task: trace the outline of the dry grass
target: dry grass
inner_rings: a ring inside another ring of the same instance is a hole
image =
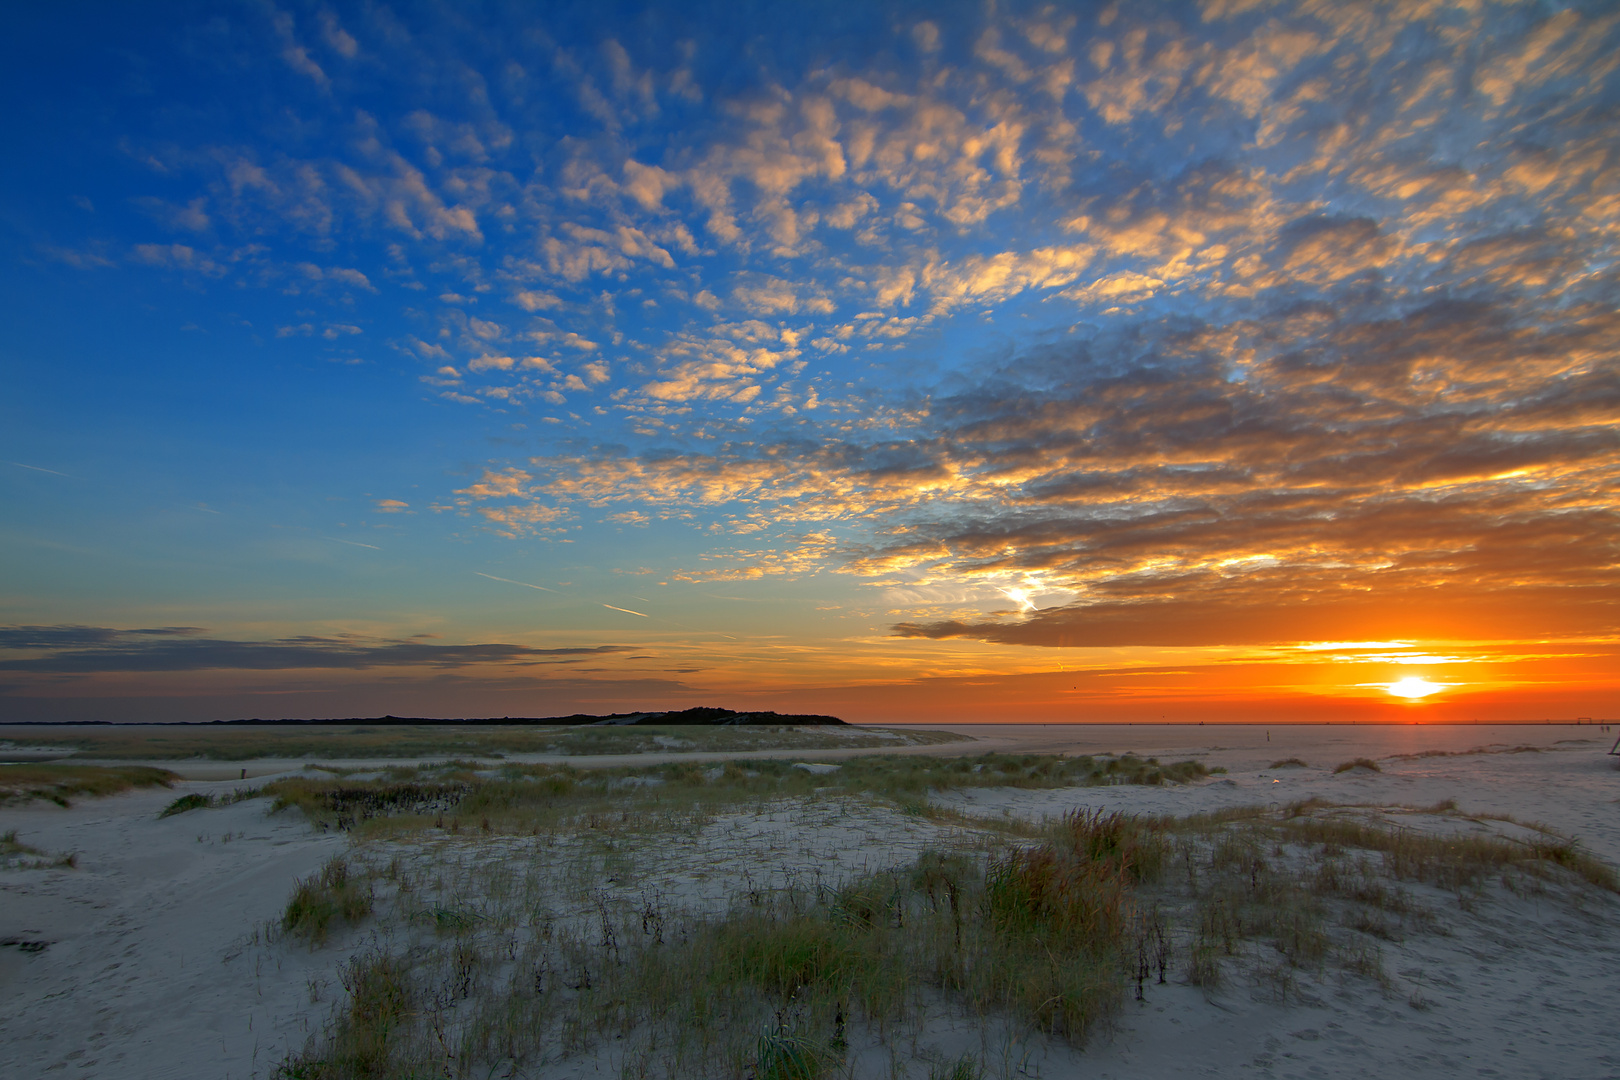
[[[927,1042],[933,1019],[966,1019],[974,1028],[1084,1043],[1108,1028],[1125,1002],[1171,980],[1278,1001],[1319,1000],[1324,980],[1360,980],[1397,1001],[1413,990],[1384,968],[1384,949],[1413,935],[1436,933],[1499,886],[1582,904],[1594,891],[1620,892],[1614,870],[1553,831],[1517,823],[1494,834],[1449,802],[1409,811],[1308,802],[1155,820],[1094,812],[1000,831],[958,832],[956,845],[837,882],[791,880],[773,889],[740,874],[729,907],[683,907],[662,897],[658,874],[642,867],[673,839],[660,832],[683,814],[765,817],[802,798],[856,805],[871,797],[912,808],[921,787],[1112,782],[1124,776],[1170,778],[1162,766],[1135,759],[1043,759],[997,756],[961,761],[891,759],[815,777],[785,763],[754,770],[503,771],[499,776],[426,771],[370,782],[300,780],[281,794],[319,819],[403,842],[386,867],[363,872],[377,885],[378,940],[395,944],[356,959],[344,975],[345,995],[325,1032],[283,1065],[284,1078],[526,1075],[561,1062],[610,1059],[626,1076],[743,1078],[848,1076],[861,1046],[910,1047],[931,1078],[982,1078],[980,1059],[939,1055]],[[901,1054],[893,1075],[911,1075]]]
[[[313,945],[325,942],[334,923],[340,921],[350,924],[357,924],[372,913],[374,898],[368,874],[357,874],[343,858],[333,857],[315,874],[299,881],[284,911],[280,924],[282,931],[304,939]]]
[[[1232,970],[1244,972],[1255,994],[1280,1000],[1306,996],[1300,978],[1332,971],[1373,980],[1388,993],[1396,984],[1382,966],[1381,944],[1438,929],[1444,920],[1413,886],[1450,893],[1465,911],[1497,883],[1512,892],[1546,892],[1548,885],[1572,899],[1593,888],[1612,894],[1620,891],[1616,870],[1549,828],[1495,818],[1528,833],[1528,840],[1499,835],[1432,832],[1379,820],[1381,814],[1425,815],[1456,827],[1482,820],[1459,813],[1453,800],[1421,809],[1346,806],[1311,800],[1278,809],[1242,808],[1153,823],[1173,848],[1166,886],[1154,899],[1187,933],[1181,965],[1187,981],[1212,991],[1230,983]]]
[[[1361,757],[1339,764],[1334,769],[1332,774],[1336,775],[1351,771],[1358,768],[1376,772],[1382,772],[1380,765],[1372,759]]]
[[[731,726],[578,726],[439,725],[240,727],[195,725],[161,726],[53,727],[47,735],[37,729],[5,728],[4,743],[12,747],[66,749],[87,757],[110,760],[209,760],[236,761],[260,758],[395,759],[439,758],[457,756],[496,758],[514,754],[608,755],[662,752],[732,752],[779,749],[784,751],[942,744],[967,740],[965,736],[926,729],[755,725]]]
[[[1011,1022],[1080,1044],[1109,1022],[1126,998],[1137,918],[1129,896],[1136,827],[1125,818],[1075,817],[1050,842],[984,856],[937,854],[832,887],[752,891],[721,915],[685,914],[650,901],[616,906],[598,894],[593,907],[570,918],[553,911],[545,882],[492,877],[476,911],[438,920],[445,901],[468,905],[464,881],[394,872],[400,911],[411,911],[435,936],[403,952],[362,956],[344,975],[349,995],[323,1039],[283,1065],[282,1076],[326,1080],[350,1077],[511,1074],[609,1042],[634,1075],[730,1077],[810,1077],[840,1073],[852,1043],[891,1031],[895,1023],[941,1008],[989,1022]],[[974,1059],[962,1057],[942,1076],[981,1076]]]
[[[1045,788],[1075,786],[1182,783],[1208,776],[1212,772],[1196,760],[1165,764],[1151,758],[988,754],[970,758],[875,756],[847,759],[831,773],[810,772],[784,760],[697,764],[679,763],[587,770],[551,765],[508,765],[489,770],[468,762],[393,769],[373,779],[299,777],[272,782],[262,790],[275,798],[274,809],[297,807],[322,828],[360,829],[370,835],[435,828],[527,833],[631,815],[642,828],[742,804],[792,798],[870,796],[888,799],[917,814],[936,814],[924,797],[931,791],[978,787]]]
[[[106,796],[139,787],[161,786],[168,787],[180,777],[164,769],[133,766],[106,767],[55,763],[0,765],[0,803],[45,800],[65,807],[71,805],[71,798],[82,796]]]
[[[52,856],[43,850],[22,842],[18,838],[17,830],[13,829],[0,834],[0,865],[7,869],[69,869],[77,867],[77,856],[73,854]]]
[[[258,797],[261,793],[261,789],[256,787],[235,788],[228,794],[189,793],[179,797],[169,804],[159,815],[160,819],[197,809],[215,808],[230,805]]]

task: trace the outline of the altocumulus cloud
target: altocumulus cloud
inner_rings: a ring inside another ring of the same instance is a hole
[[[437,505],[510,538],[555,536],[591,510],[638,522],[689,518],[748,539],[672,580],[845,572],[885,588],[1039,585],[1073,600],[1022,615],[936,612],[894,626],[903,638],[970,637],[1034,645],[1197,644],[1438,635],[1611,635],[1620,609],[1620,354],[1620,161],[1613,5],[1210,3],[964,7],[905,16],[896,8],[807,5],[760,35],[712,7],[625,20],[578,6],[549,26],[414,13],[409,34],[379,7],[346,14],[341,49],[318,50],[312,13],[277,14],[268,70],[304,86],[305,138],[184,149],[167,138],[131,139],[215,233],[130,249],[140,272],[321,286],[374,306],[412,290],[391,343],[436,400],[501,418],[531,411],[558,425]],[[229,643],[187,632],[62,631],[91,634],[5,666],[62,672],[109,664],[262,667],[568,662],[573,652],[316,638]],[[309,272],[315,250],[335,246],[365,270]],[[247,56],[265,31],[251,10],[229,31]]]
[[[413,641],[370,641],[347,638],[303,636],[267,641],[224,640],[201,636],[205,631],[196,628],[120,629],[75,626],[0,628],[0,650],[31,651],[32,655],[0,660],[0,671],[46,674],[91,674],[105,672],[152,672],[221,669],[250,670],[331,669],[355,670],[384,667],[452,669],[484,665],[515,666],[570,664],[595,657],[635,651],[633,646],[541,648],[495,643],[455,645]]]

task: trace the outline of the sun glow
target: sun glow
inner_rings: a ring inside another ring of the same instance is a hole
[[[999,587],[998,590],[1020,605],[1019,612],[1024,613],[1036,610],[1037,606],[1030,597],[1028,589]]]
[[[1388,693],[1411,700],[1424,698],[1442,689],[1442,685],[1434,683],[1420,676],[1407,676],[1387,686]]]

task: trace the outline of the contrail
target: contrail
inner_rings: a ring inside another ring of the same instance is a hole
[[[482,572],[474,572],[478,576],[482,576],[488,579],[522,586],[541,591],[552,592],[556,592],[556,590],[541,586],[487,574]]]
[[[75,478],[68,474],[50,469],[7,460],[5,463],[18,467],[35,471],[38,471],[68,478]]]
[[[378,546],[355,541],[332,537],[321,537],[325,539],[332,541],[375,550],[382,550]]]
[[[645,618],[650,618],[651,616],[642,613],[619,607],[607,604],[601,605],[605,608],[630,614]]]

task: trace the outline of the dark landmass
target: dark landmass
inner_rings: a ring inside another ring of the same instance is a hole
[[[531,718],[513,717],[485,718],[409,718],[389,715],[375,718],[285,719],[246,719],[194,722],[122,724],[102,721],[71,725],[47,724],[20,724],[7,726],[155,726],[178,727],[227,726],[422,726],[456,724],[488,726],[675,725],[731,726],[740,725],[847,725],[841,718],[816,714],[780,714],[773,711],[742,712],[716,707],[692,707],[684,710],[609,714],[605,715],[578,714],[556,717]]]

